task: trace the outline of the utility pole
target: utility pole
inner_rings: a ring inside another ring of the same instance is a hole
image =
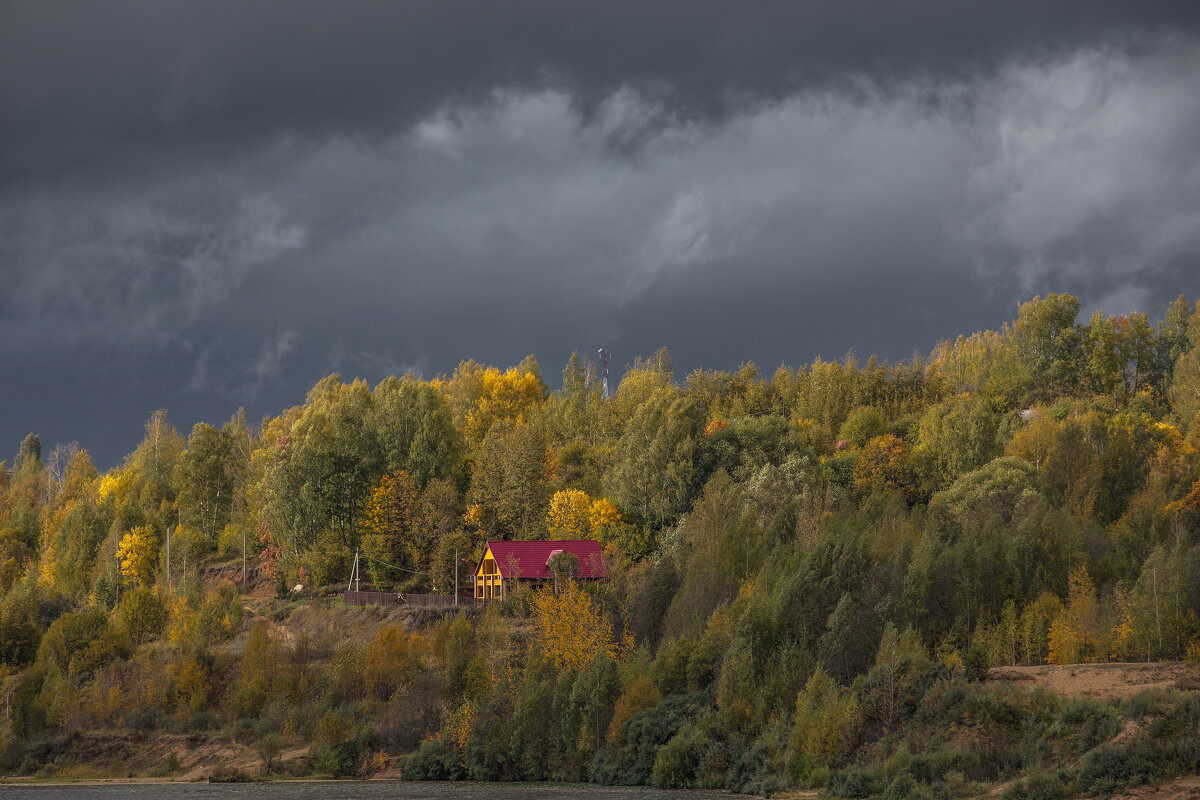
[[[357,547],[352,567],[352,571],[346,592],[350,592],[353,586],[356,592],[361,584],[357,584],[359,567],[359,551]]]
[[[454,606],[458,607],[458,597],[459,593],[458,584],[459,562],[457,549],[455,549],[455,575],[454,598]]]

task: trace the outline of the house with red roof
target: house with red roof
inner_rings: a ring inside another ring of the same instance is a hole
[[[537,541],[488,541],[475,573],[475,598],[481,600],[502,599],[520,586],[540,587],[553,584],[556,577],[583,580],[604,579],[607,574],[600,543],[592,540],[541,540]]]

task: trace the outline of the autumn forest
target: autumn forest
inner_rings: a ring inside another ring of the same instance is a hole
[[[1084,316],[1075,296],[1032,298],[1003,329],[957,338],[900,364],[853,355],[791,367],[676,373],[665,349],[635,360],[607,398],[591,364],[578,355],[551,374],[531,356],[506,369],[465,361],[450,375],[389,377],[374,385],[332,374],[279,416],[176,430],[166,411],[155,412],[123,464],[101,473],[78,443],[47,447],[32,433],[0,472],[0,775],[391,776],[409,779],[554,780],[773,793],[812,787],[834,797],[965,798],[1001,783],[1009,800],[1073,797],[1200,772],[1200,683],[1117,702],[1072,699],[985,679],[996,666],[1120,662],[1200,662],[1200,306],[1181,297],[1158,315]],[[342,598],[358,551],[364,590],[450,595],[458,578],[466,592],[486,540],[595,538],[603,545],[609,579],[512,592],[502,601],[451,608],[346,606]],[[204,765],[188,760],[202,745],[226,748]],[[1130,723],[1144,735],[1114,739]]]

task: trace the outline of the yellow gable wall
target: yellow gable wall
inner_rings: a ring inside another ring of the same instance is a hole
[[[476,574],[477,578],[485,575],[484,566],[489,558],[495,563],[495,558],[489,546],[485,551],[485,552],[479,563]]]
[[[489,546],[483,555],[477,568],[475,582],[475,599],[498,599],[504,597],[504,590],[502,577],[499,573],[498,565]],[[494,571],[490,573],[486,571],[489,567]]]

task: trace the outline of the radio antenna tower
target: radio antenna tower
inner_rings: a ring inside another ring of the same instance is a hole
[[[607,399],[613,397],[609,385],[609,377],[608,366],[610,358],[610,353],[603,348],[599,348],[598,353],[600,366],[599,373],[602,389],[602,396]]]

